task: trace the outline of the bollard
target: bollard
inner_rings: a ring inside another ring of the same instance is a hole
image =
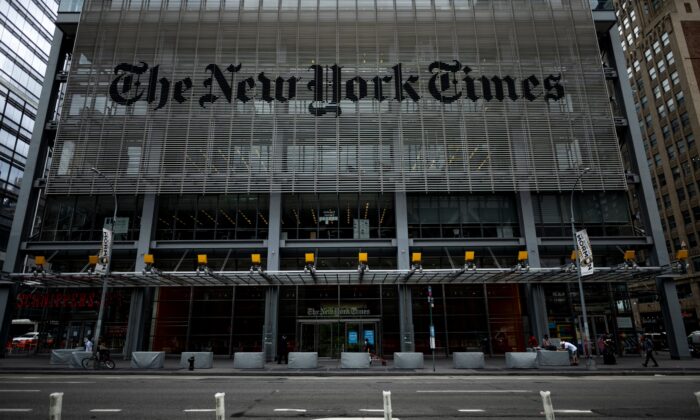
[[[700,390],[699,392],[695,392],[694,395],[695,395],[699,405],[700,405]]]
[[[225,418],[225,400],[224,402],[225,393],[217,393],[215,394],[216,406],[216,420],[224,420]]]
[[[545,416],[547,420],[555,420],[554,410],[552,404],[550,394],[552,394],[548,391],[539,391],[542,398],[544,409]]]
[[[62,401],[63,393],[52,393],[50,395],[49,418],[49,420],[61,420],[62,405]]]
[[[384,416],[384,420],[392,420],[392,415],[391,396],[391,392],[389,391],[383,391]]]
[[[192,371],[194,370],[194,366],[195,358],[196,357],[192,356],[191,357],[187,359],[187,360],[189,364],[188,370]]]

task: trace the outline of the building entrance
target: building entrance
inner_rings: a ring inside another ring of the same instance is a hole
[[[379,328],[381,322],[377,319],[365,320],[343,319],[339,320],[300,320],[297,327],[299,340],[299,351],[318,352],[318,357],[329,358],[340,358],[340,352],[365,351],[365,338],[369,345],[371,352],[375,353],[381,348]]]

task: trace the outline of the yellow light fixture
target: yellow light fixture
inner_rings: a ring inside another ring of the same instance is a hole
[[[636,260],[636,251],[634,250],[626,250],[624,254],[624,260],[627,261],[632,260]]]
[[[411,262],[414,264],[420,264],[422,260],[422,254],[419,252],[415,252],[411,254]]]
[[[144,254],[143,260],[145,264],[151,265],[154,264],[154,258],[153,254]]]
[[[368,260],[368,254],[364,252],[360,252],[358,255],[358,260],[360,264],[367,264]]]
[[[199,265],[207,265],[208,261],[207,255],[205,254],[198,254],[197,257],[197,261]]]
[[[688,256],[688,250],[686,249],[681,249],[677,251],[676,255],[676,259],[679,260],[687,260]]]
[[[88,263],[93,266],[97,264],[98,262],[98,256],[96,255],[90,255],[88,258]]]
[[[528,259],[528,251],[519,251],[518,253],[518,257],[517,257],[519,262],[527,261]]]
[[[464,256],[465,262],[473,262],[475,258],[475,252],[473,251],[465,251],[465,255]]]
[[[45,256],[35,256],[34,261],[35,259],[35,264],[38,266],[42,266],[46,264],[46,261]]]
[[[252,264],[256,265],[260,265],[261,263],[261,255],[259,254],[251,254],[251,260]]]
[[[308,264],[314,264],[315,260],[315,254],[313,253],[305,253],[305,263]]]
[[[577,257],[577,252],[576,250],[572,250],[570,257],[571,262],[572,261],[576,261]]]

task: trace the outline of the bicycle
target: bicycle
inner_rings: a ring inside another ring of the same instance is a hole
[[[95,353],[90,356],[82,359],[81,364],[84,369],[97,369],[101,368],[114,369],[115,365],[114,361],[108,356],[105,356],[105,358],[101,358],[98,353]]]

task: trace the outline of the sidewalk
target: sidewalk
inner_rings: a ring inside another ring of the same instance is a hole
[[[324,376],[367,375],[388,376],[407,375],[411,376],[420,375],[555,375],[577,376],[584,375],[639,375],[652,374],[683,375],[687,374],[700,375],[700,359],[671,360],[668,352],[659,352],[655,356],[660,365],[658,368],[641,366],[644,359],[640,356],[629,355],[618,357],[616,365],[604,365],[601,357],[594,357],[595,370],[587,370],[585,360],[581,360],[579,366],[553,367],[541,367],[537,369],[506,369],[504,356],[486,357],[486,369],[453,369],[452,358],[436,358],[434,372],[432,357],[426,354],[423,369],[394,369],[392,360],[387,360],[386,367],[377,362],[367,369],[340,369],[340,360],[320,360],[318,369],[289,369],[285,364],[267,363],[264,369],[233,369],[233,360],[227,357],[215,357],[213,369],[198,369],[191,371],[181,368],[179,356],[166,356],[164,369],[132,369],[128,360],[115,356],[116,368],[112,371],[104,369],[97,371],[101,374],[151,374],[155,375],[170,374],[182,375],[241,376]],[[65,374],[89,374],[94,372],[61,365],[49,365],[49,355],[9,355],[0,361],[0,374],[34,374],[38,373]]]

